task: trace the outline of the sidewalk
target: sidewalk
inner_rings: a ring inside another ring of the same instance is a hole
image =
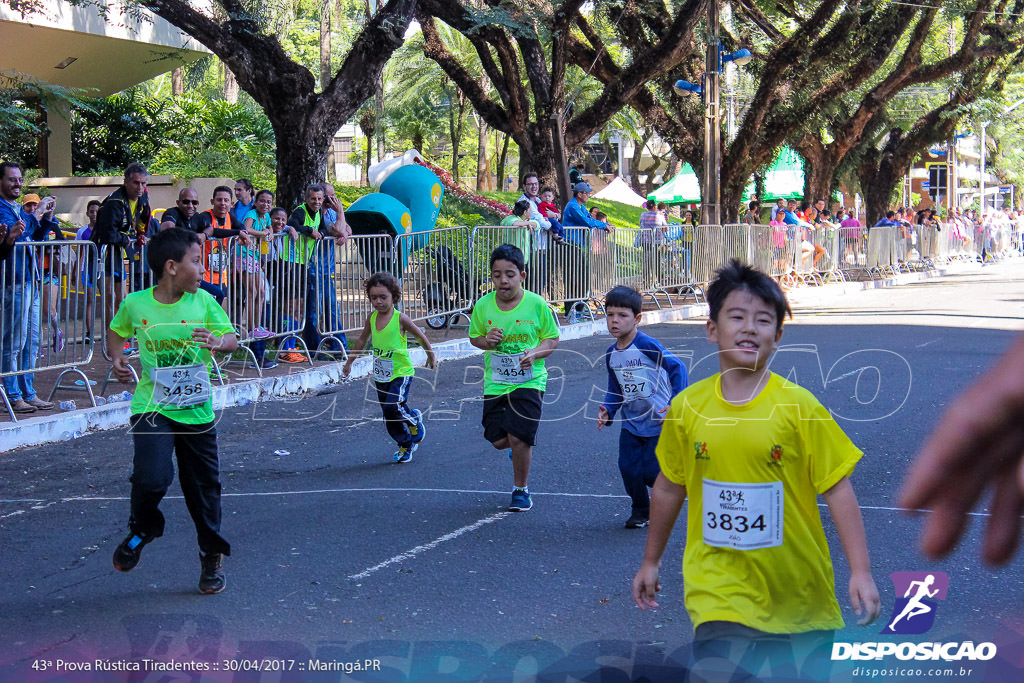
[[[307,365],[283,366],[284,373],[273,376],[232,378],[230,382],[213,388],[214,410],[276,400],[293,400],[323,392],[333,386],[367,377],[371,374],[371,359],[364,357],[355,361],[350,377],[346,380],[341,374],[342,363],[323,363],[311,368]],[[0,424],[0,453],[19,448],[75,439],[90,432],[127,427],[131,406],[127,401],[66,412],[53,412]],[[802,287],[788,291],[787,295],[793,308],[815,306],[835,300],[850,292],[904,285],[947,275],[981,271],[980,264],[952,264],[928,271],[903,274],[890,278],[871,281],[839,283],[815,287]],[[707,315],[707,304],[691,304],[676,308],[644,311],[643,324],[648,325],[703,317]],[[467,337],[433,344],[439,363],[483,354],[470,344]],[[606,327],[603,318],[590,322],[560,326],[560,341],[566,341],[606,333]],[[420,367],[426,360],[422,349],[413,348],[411,354],[414,363]]]

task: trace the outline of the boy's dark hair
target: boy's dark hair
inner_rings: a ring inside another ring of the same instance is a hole
[[[543,194],[546,192],[550,192],[555,195],[555,191],[553,187],[549,186],[543,186],[541,189],[539,194]]]
[[[87,210],[93,206],[101,207],[102,206],[102,202],[101,201],[96,199],[93,199],[88,201],[87,206]]]
[[[620,285],[614,287],[607,293],[604,305],[606,309],[610,307],[622,308],[626,308],[632,311],[635,316],[642,312],[642,305],[643,299],[641,294],[636,290],[628,286]]]
[[[518,268],[519,272],[525,272],[525,259],[522,251],[516,246],[509,244],[502,244],[495,249],[492,253],[489,260],[489,268],[493,269],[494,265],[497,260],[505,260],[511,262]]]
[[[389,290],[393,299],[393,303],[397,303],[401,300],[402,292],[401,287],[396,277],[389,273],[385,272],[377,272],[367,278],[364,284],[364,288],[368,298],[371,287],[382,286]]]
[[[513,214],[518,217],[521,217],[524,212],[531,207],[531,202],[525,199],[520,199],[515,202],[513,209]]]
[[[172,228],[158,232],[147,244],[147,262],[154,275],[155,280],[159,281],[163,276],[164,265],[169,259],[179,263],[184,259],[191,245],[201,245],[202,243],[196,232],[179,228]]]
[[[282,207],[278,206],[271,209],[268,213],[268,215],[273,216],[274,214],[279,212],[284,214],[287,218],[288,214],[287,210]]]
[[[604,212],[600,211],[597,211],[595,217],[598,221],[607,221],[607,216]]]
[[[781,329],[786,314],[792,317],[792,312],[784,294],[777,282],[764,273],[734,258],[716,271],[716,277],[707,290],[706,295],[709,306],[709,318],[717,323],[717,318],[726,299],[731,292],[738,290],[746,290],[766,303],[774,307],[777,320],[777,329]]]
[[[228,187],[229,186],[221,185],[216,187],[215,187],[211,196],[215,198],[219,193],[227,193],[231,197],[233,197],[233,189]]]

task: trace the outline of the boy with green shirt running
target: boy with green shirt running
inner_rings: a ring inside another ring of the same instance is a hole
[[[513,465],[514,485],[509,511],[525,511],[532,507],[527,481],[541,413],[547,375],[544,359],[557,348],[559,333],[554,317],[543,298],[521,288],[526,275],[523,252],[513,245],[502,244],[492,252],[489,263],[494,291],[481,298],[473,308],[469,332],[470,344],[485,351],[483,424],[486,438],[497,450],[509,449]]]
[[[172,454],[177,456],[180,482],[186,504],[196,526],[202,569],[199,582],[200,593],[220,593],[225,587],[221,556],[230,554],[230,545],[221,535],[221,488],[209,373],[213,351],[232,352],[237,346],[237,337],[226,314],[210,294],[198,289],[204,274],[201,241],[196,233],[176,228],[159,232],[148,245],[147,260],[158,285],[126,296],[111,323],[107,343],[115,376],[124,383],[134,378],[121,349],[126,338],[137,337],[143,371],[131,403],[131,423],[134,445],[129,533],[113,553],[114,568],[126,572],[137,566],[143,546],[163,534],[164,518],[158,507],[174,478]]]

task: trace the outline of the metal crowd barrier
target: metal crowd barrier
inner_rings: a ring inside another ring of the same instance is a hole
[[[402,311],[416,322],[424,321],[430,329],[443,329],[462,317],[468,325],[466,313],[480,295],[481,282],[473,271],[465,265],[471,254],[470,228],[462,226],[432,230],[422,233],[399,235],[395,249],[403,260],[404,273],[402,280],[403,296]]]
[[[47,399],[51,400],[67,374],[78,376],[93,405],[95,400],[88,378],[79,368],[92,360],[93,346],[89,328],[95,307],[94,292],[89,284],[90,269],[97,259],[95,245],[88,241],[56,240],[43,242],[21,242],[14,244],[10,258],[0,265],[3,286],[0,292],[0,375],[3,385],[0,390],[6,408],[12,420],[18,421],[7,394],[15,390],[23,397],[35,372],[62,370]]]

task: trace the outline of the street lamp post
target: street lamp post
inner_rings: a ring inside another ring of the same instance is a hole
[[[719,13],[718,0],[711,0],[708,5],[708,37],[706,51],[704,98],[704,191],[702,199],[702,225],[721,225],[720,187],[720,152],[721,148],[720,101],[720,83],[721,53],[719,39]]]
[[[723,64],[731,61],[738,65],[744,65],[752,59],[752,53],[745,48],[723,56],[719,39],[719,13],[718,0],[710,0],[708,8],[708,31],[703,86],[679,79],[673,87],[677,94],[694,93],[703,94],[704,108],[704,172],[702,198],[701,223],[707,225],[721,225],[720,185],[721,145],[720,78]]]

